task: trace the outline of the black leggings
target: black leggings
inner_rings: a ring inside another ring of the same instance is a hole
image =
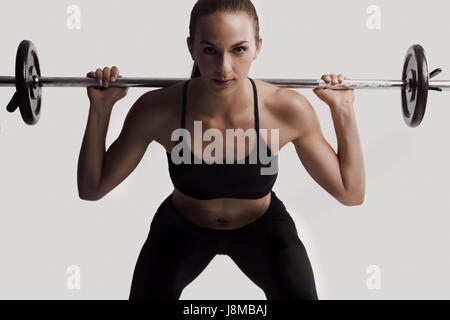
[[[200,227],[185,219],[174,207],[171,193],[160,205],[151,223],[149,235],[140,252],[133,275],[129,299],[179,299],[184,288],[200,274],[217,254],[227,254],[247,276],[259,287],[263,290],[268,300],[281,299],[299,299],[318,300],[312,268],[305,248],[298,236],[294,221],[279,198],[271,191],[270,205],[264,214],[255,221],[240,228],[231,230],[219,230]]]

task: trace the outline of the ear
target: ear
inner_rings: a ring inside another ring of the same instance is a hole
[[[255,53],[254,57],[254,61],[256,59],[260,52],[262,47],[262,37],[259,37],[259,40],[257,44]]]
[[[191,55],[192,60],[194,60],[193,49],[193,44],[191,40],[193,40],[189,37],[187,37],[187,44],[189,51]]]

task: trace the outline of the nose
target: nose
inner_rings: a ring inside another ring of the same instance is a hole
[[[218,63],[218,75],[219,73],[222,77],[223,78],[227,78],[230,73],[231,75],[232,67],[232,61],[231,57],[224,53],[224,54],[220,56]]]

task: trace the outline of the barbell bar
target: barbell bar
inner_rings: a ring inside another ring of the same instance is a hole
[[[408,85],[407,82],[400,80],[380,80],[358,79],[345,80],[340,84],[333,85],[327,84],[321,79],[284,79],[258,78],[258,80],[264,81],[279,87],[290,88],[322,88],[345,89],[349,87],[355,89],[397,89]],[[95,79],[84,77],[43,77],[33,76],[30,85],[34,86],[49,87],[97,87],[99,83]],[[147,87],[164,88],[189,79],[190,78],[159,78],[137,77],[129,77],[125,78],[119,78],[109,85],[109,87]],[[431,80],[429,90],[436,90],[435,87],[446,91],[450,90],[450,80],[439,80],[441,81]],[[0,76],[0,87],[15,87],[15,77],[7,76]]]
[[[437,91],[450,90],[450,80],[434,81],[430,80],[443,70],[437,68],[429,74],[424,49],[418,43],[408,48],[403,67],[402,80],[379,80],[347,79],[336,85],[328,84],[321,79],[258,79],[283,88],[298,88],[365,89],[401,89],[402,107],[404,121],[408,126],[413,127],[420,125],[424,116],[426,107],[428,90],[433,90]],[[23,40],[19,45],[16,56],[16,77],[0,76],[0,87],[16,87],[16,92],[7,107],[8,112],[13,112],[19,107],[24,122],[29,125],[37,124],[41,110],[42,87],[98,87],[98,83],[95,79],[86,77],[41,77],[40,67],[36,49],[33,43],[28,40]],[[158,88],[170,86],[189,79],[185,78],[144,78],[131,77],[127,78],[118,78],[109,87],[153,87]]]
[[[291,88],[314,88],[318,87],[339,89],[340,88],[349,87],[357,89],[373,89],[396,88],[402,87],[407,84],[403,81],[389,80],[344,80],[340,85],[328,85],[321,79],[317,80],[309,79],[264,79],[260,78],[260,80],[282,87]],[[94,87],[99,85],[96,79],[84,77],[43,77],[33,76],[30,80],[30,85],[35,87],[39,86],[44,87]],[[113,87],[147,87],[164,88],[180,82],[188,80],[188,78],[163,78],[130,77],[126,78],[119,78],[108,86]],[[0,76],[0,87],[11,87],[15,86],[15,77],[4,77]],[[450,83],[445,85],[450,89]]]

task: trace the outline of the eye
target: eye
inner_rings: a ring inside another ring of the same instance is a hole
[[[235,49],[235,53],[237,51],[236,50],[241,49],[243,50],[238,52],[237,53],[239,54],[243,54],[246,50],[246,48],[244,47],[236,47]]]
[[[204,53],[209,54],[213,54],[215,53],[215,49],[212,47],[205,47],[203,50]]]

